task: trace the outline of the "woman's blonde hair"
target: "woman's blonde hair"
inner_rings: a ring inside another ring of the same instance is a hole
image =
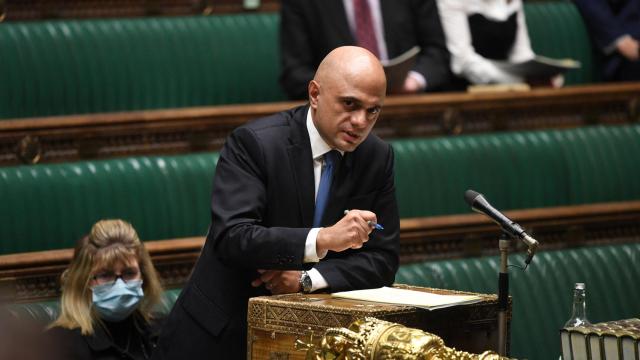
[[[119,262],[127,263],[132,257],[137,259],[143,282],[144,296],[136,311],[147,321],[151,320],[153,307],[161,301],[162,289],[159,278],[150,258],[149,254],[131,224],[122,220],[102,220],[94,224],[89,234],[79,240],[74,250],[73,258],[68,269],[62,274],[61,281],[62,285],[61,312],[57,320],[52,323],[50,327],[58,326],[70,329],[80,328],[82,335],[93,335],[95,324],[100,322],[100,317],[92,307],[92,293],[90,286],[93,271],[97,268],[108,268]]]

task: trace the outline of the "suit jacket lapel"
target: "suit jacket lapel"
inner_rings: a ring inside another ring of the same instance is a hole
[[[287,150],[289,154],[289,165],[293,174],[298,200],[300,212],[302,216],[304,228],[312,226],[315,203],[314,199],[315,189],[314,185],[313,162],[309,137],[306,127],[306,117],[309,107],[297,108],[291,122],[290,145]]]

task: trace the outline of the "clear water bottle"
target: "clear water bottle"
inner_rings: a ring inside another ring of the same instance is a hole
[[[572,314],[570,319],[566,322],[564,326],[565,328],[569,327],[586,326],[591,325],[586,315],[586,302],[585,283],[576,283],[574,287],[573,296],[573,301]]]

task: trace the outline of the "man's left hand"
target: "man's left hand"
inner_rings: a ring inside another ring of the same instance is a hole
[[[261,275],[250,284],[254,287],[258,287],[264,284],[265,288],[275,295],[280,294],[295,293],[300,291],[300,283],[301,271],[291,271],[269,270],[257,270]]]
[[[420,83],[413,77],[412,77],[409,73],[405,79],[403,87],[403,93],[410,94],[418,93],[419,92],[423,90]]]

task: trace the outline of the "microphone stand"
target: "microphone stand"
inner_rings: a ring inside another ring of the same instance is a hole
[[[508,323],[507,319],[509,290],[508,265],[508,253],[510,241],[506,232],[503,232],[499,239],[500,263],[500,268],[498,276],[498,354],[501,356],[507,356],[507,331]]]

